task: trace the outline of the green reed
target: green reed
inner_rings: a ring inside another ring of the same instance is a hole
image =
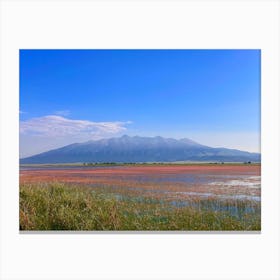
[[[179,206],[169,201],[157,198],[150,198],[139,195],[131,194],[124,195],[110,189],[102,188],[96,188],[59,183],[38,183],[34,184],[22,184],[20,187],[20,230],[127,230],[144,231],[148,230],[153,231],[169,230],[182,231],[220,231],[228,230],[253,231],[261,229],[261,222],[260,203],[245,201],[219,201],[211,198],[201,200],[193,201],[187,205],[183,204]],[[232,213],[231,208],[232,206],[236,213]],[[245,211],[250,206],[251,211]]]

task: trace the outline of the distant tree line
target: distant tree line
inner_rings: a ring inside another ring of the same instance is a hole
[[[109,165],[147,165],[160,165],[177,164],[189,164],[187,163],[166,162],[84,162],[83,165],[86,166],[92,166]],[[226,164],[223,162],[200,162],[203,164],[216,164],[214,165],[221,164]],[[243,164],[250,164],[253,162],[249,161],[245,161],[247,162],[243,162]]]
[[[101,165],[129,165],[138,164],[140,163],[130,162],[125,163],[121,162],[90,162],[88,163],[83,163],[84,166],[88,166]]]
[[[172,162],[168,163],[170,162],[87,162],[83,163],[84,166],[88,166],[103,165],[158,165],[171,164]]]

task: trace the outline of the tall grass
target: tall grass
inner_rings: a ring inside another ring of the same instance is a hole
[[[92,188],[84,186],[76,186],[59,183],[21,184],[20,189],[20,230],[135,230],[139,231],[146,230],[201,230],[205,231],[212,230],[260,230],[260,206],[255,206],[254,211],[248,212],[244,211],[247,202],[226,202],[222,205],[214,200],[204,201],[200,203],[185,205],[174,205],[167,201],[163,201],[159,199],[151,199],[143,197],[127,196],[120,195],[104,188]],[[226,207],[230,208],[237,205],[238,215],[233,215]],[[219,205],[219,209],[208,207],[208,205]]]

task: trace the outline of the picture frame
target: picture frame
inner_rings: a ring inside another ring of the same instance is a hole
[[[279,215],[279,139],[279,33],[279,1],[211,1],[108,1],[18,1],[1,0],[1,7],[1,147],[1,256],[0,273],[1,279],[172,279],[279,279],[279,238],[280,222]],[[71,49],[106,49],[115,48],[144,49],[149,48],[218,49],[262,49],[261,112],[262,196],[262,229],[260,234],[213,233],[209,234],[126,234],[63,234],[20,234],[18,229],[19,203],[18,191],[19,129],[19,49],[42,49],[64,48]]]

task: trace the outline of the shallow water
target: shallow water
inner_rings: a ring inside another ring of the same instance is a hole
[[[172,206],[180,208],[183,207],[190,207],[203,210],[207,210],[215,212],[229,212],[233,216],[237,218],[242,218],[246,214],[260,214],[260,206],[256,203],[249,203],[241,208],[239,205],[234,205],[226,204],[222,202],[205,200],[199,202],[190,200],[172,200],[168,202],[161,200],[148,199],[141,196],[133,196],[133,197],[125,195],[118,194],[114,194],[105,194],[103,198],[109,198],[109,199],[113,198],[119,201],[132,201],[138,203],[144,203],[155,204],[153,203],[159,204],[163,206],[167,203]]]
[[[109,187],[116,190],[120,189],[124,190],[155,194],[160,197],[165,197],[177,199],[204,198],[213,198],[223,200],[243,200],[260,201],[261,187],[260,167],[252,166],[203,166],[110,166],[44,166],[20,166],[20,181],[45,182],[53,181],[85,185],[95,187]]]
[[[238,218],[242,218],[244,214],[260,214],[260,207],[257,206],[259,205],[250,205],[250,204],[242,208],[236,205],[226,205],[214,203],[209,202],[209,203],[200,204],[202,203],[200,202],[186,201],[177,201],[175,200],[170,202],[171,205],[175,207],[191,207],[199,209],[208,210],[216,212],[228,212],[233,216],[237,217]]]

